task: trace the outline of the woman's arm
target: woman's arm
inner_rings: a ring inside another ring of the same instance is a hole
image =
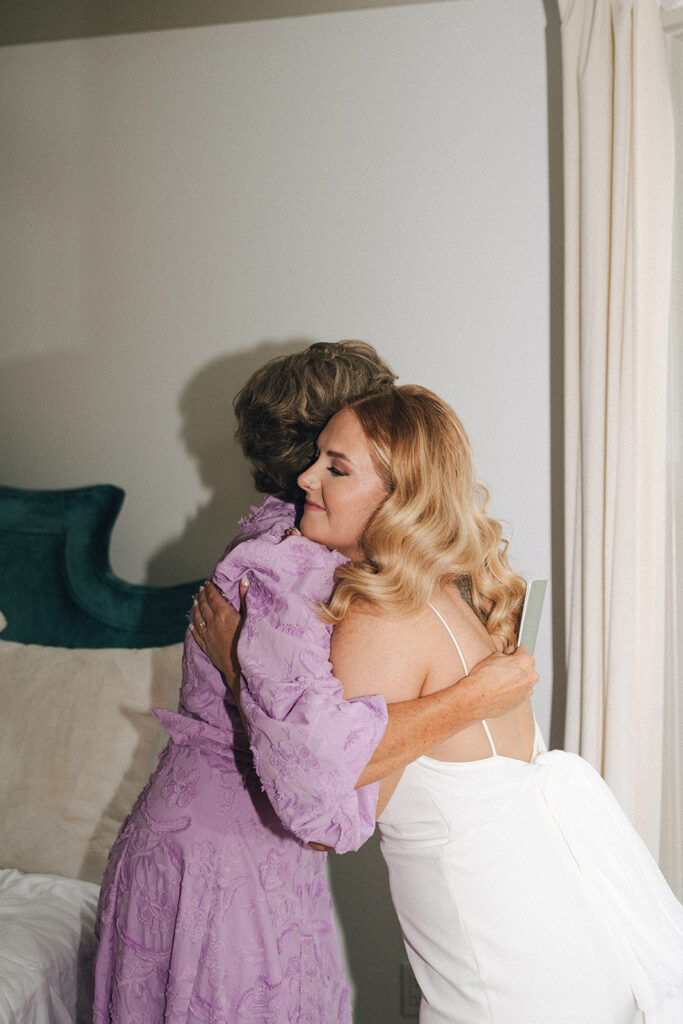
[[[356,782],[356,788],[381,780],[399,770],[434,746],[477,721],[505,714],[529,698],[538,679],[533,658],[523,646],[510,656],[495,652],[474,666],[469,675],[452,686],[418,699],[426,665],[420,678],[420,653],[415,661],[397,653],[405,637],[405,629],[387,619],[384,632],[376,630],[377,615],[361,616],[357,608],[332,634],[332,657],[335,673],[342,678],[345,697],[350,698],[365,693],[383,692],[388,701],[388,722],[384,735]],[[194,615],[195,634],[204,651],[224,675],[239,704],[240,680],[229,655],[243,619],[213,585],[209,583],[200,596]],[[208,628],[200,635],[196,626],[205,619]],[[395,632],[396,644],[390,641]]]
[[[534,660],[526,648],[520,647],[512,654],[493,653],[475,665],[469,675],[451,686],[423,697],[388,704],[388,724],[383,737],[355,785],[362,786],[381,779],[404,767],[431,748],[484,718],[498,717],[517,707],[530,698],[538,678]],[[344,687],[345,695],[353,696],[359,676],[348,677],[338,663],[339,650],[333,637],[333,666]],[[373,692],[384,692],[376,683],[366,679]]]
[[[232,550],[217,568],[213,581],[237,605],[240,579],[248,571],[251,580],[246,617],[238,641],[239,660],[245,676],[240,693],[241,708],[247,721],[255,766],[260,781],[282,823],[299,838],[332,846],[339,852],[357,848],[373,833],[378,785],[355,788],[355,782],[383,734],[387,719],[386,702],[378,695],[347,702],[329,664],[329,628],[320,620],[315,608],[331,591],[334,569],[344,558],[300,537],[285,540],[274,536],[252,539]],[[194,612],[194,637],[208,655],[213,620],[208,595],[220,600],[212,587],[204,586]],[[228,681],[236,674],[231,670],[228,642],[219,661]]]

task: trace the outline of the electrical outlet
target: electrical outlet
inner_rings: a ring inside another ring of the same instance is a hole
[[[400,965],[401,991],[401,1016],[407,1018],[418,1018],[422,994],[412,969],[409,963],[404,961]]]

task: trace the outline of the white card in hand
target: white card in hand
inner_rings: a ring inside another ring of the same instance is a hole
[[[534,580],[528,581],[520,623],[518,644],[524,644],[532,654],[534,653],[547,585],[547,580]]]

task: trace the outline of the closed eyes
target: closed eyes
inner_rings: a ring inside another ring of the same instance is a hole
[[[325,468],[333,477],[344,477],[349,475],[349,474],[340,470],[336,466],[330,465]],[[315,461],[318,461],[324,455],[316,445],[315,454]],[[324,453],[328,455],[338,453],[330,453]],[[345,457],[340,455],[340,457],[345,458]]]

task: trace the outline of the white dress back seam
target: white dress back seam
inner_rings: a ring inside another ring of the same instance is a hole
[[[466,676],[469,676],[469,669],[459,644],[453,632],[443,616],[435,606],[428,602],[428,607],[435,613],[442,623],[447,631],[454,644],[459,656]],[[494,757],[498,755],[487,722],[484,718],[481,722],[484,729],[491,747]]]

